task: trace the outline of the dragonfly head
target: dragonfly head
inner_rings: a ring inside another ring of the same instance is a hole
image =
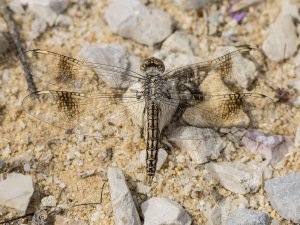
[[[165,71],[165,67],[163,61],[159,59],[152,57],[150,58],[145,59],[141,65],[141,71],[145,72],[146,71],[150,68],[152,67],[156,68],[161,72],[163,73]]]

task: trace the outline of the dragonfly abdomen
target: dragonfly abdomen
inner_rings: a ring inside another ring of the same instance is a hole
[[[157,161],[158,151],[158,147],[160,135],[159,121],[160,103],[160,98],[162,90],[161,87],[161,82],[162,72],[155,66],[151,64],[146,71],[145,96],[146,101],[147,123],[147,134],[146,147],[147,145],[146,152],[146,161],[147,175],[151,177],[155,175]]]
[[[158,117],[159,113],[159,109],[157,101],[153,100],[151,100],[148,105],[147,108],[147,133],[148,131],[147,138],[146,159],[147,171],[147,175],[151,177],[155,175],[157,160],[158,151],[159,133],[160,135],[159,126],[159,119]]]

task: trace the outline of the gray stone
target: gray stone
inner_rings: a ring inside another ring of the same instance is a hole
[[[140,193],[147,195],[149,193],[151,189],[151,187],[146,185],[141,182],[137,182],[136,186],[137,184],[137,192]]]
[[[58,15],[66,9],[68,5],[68,0],[46,0],[42,1],[38,0],[28,0],[28,10],[34,13],[42,19],[43,19],[51,26],[55,24],[55,21]]]
[[[63,26],[68,27],[73,25],[72,18],[68,16],[64,15],[58,15],[58,17],[57,17],[55,22],[55,26]]]
[[[225,147],[225,143],[217,133],[211,129],[205,129],[197,128],[189,126],[182,126],[174,130],[169,136],[169,140],[175,143],[178,147],[187,151],[191,158],[194,163],[201,164],[208,162],[208,161],[217,159],[220,155],[220,153]]]
[[[166,198],[158,197],[154,197],[142,203],[141,207],[144,219],[144,225],[160,225],[167,224],[186,225],[190,225],[192,222],[191,218],[183,208],[177,203]]]
[[[44,33],[47,28],[47,22],[46,24],[45,20],[41,19],[37,19],[33,21],[31,27],[32,31],[31,32],[31,39],[33,40],[37,38],[43,33]]]
[[[103,45],[91,46],[87,46],[81,49],[80,54],[79,52],[79,57],[89,62],[93,63],[97,63],[106,65],[115,66],[115,68],[120,67],[125,69],[129,69],[129,62],[128,58],[129,56],[123,48],[122,46],[115,44],[101,44]],[[118,88],[125,88],[129,87],[130,83],[130,77],[126,76],[125,70],[120,70],[120,73],[112,72],[95,68],[95,71],[100,77],[109,87]]]
[[[48,196],[47,196],[43,198],[42,197],[41,203],[43,207],[55,207],[57,204],[57,200],[55,196],[51,195],[50,195]]]
[[[171,34],[173,27],[173,22],[170,16],[165,12],[159,9],[154,9],[148,8],[144,5],[138,0],[110,0],[110,5],[106,8],[104,17],[108,24],[111,30],[116,33],[127,38],[130,38],[142,44],[145,44],[149,46],[152,46],[163,41],[167,37]]]
[[[31,197],[34,191],[32,180],[32,176],[26,176],[21,174],[13,173],[8,176],[6,180],[0,182],[0,205],[7,207],[13,208],[21,212],[21,213],[25,213]]]
[[[297,96],[297,97],[293,99],[292,104],[297,107],[300,106],[300,96]]]
[[[158,156],[158,158],[156,168],[157,170],[161,170],[160,169],[167,159],[168,153],[163,149],[159,149]]]
[[[195,37],[191,35],[189,35],[182,31],[177,31],[170,36],[163,42],[162,49],[165,49],[171,52],[177,52],[189,54],[194,54],[195,47],[196,41]]]
[[[6,162],[5,161],[0,159],[0,170],[4,168],[6,166]]]
[[[230,213],[226,222],[226,225],[269,225],[270,221],[269,217],[267,213],[255,210],[245,209],[236,209]]]
[[[241,87],[245,89],[249,88],[253,81],[254,81],[258,74],[255,63],[244,57],[240,54],[232,58],[232,72],[228,80],[225,79],[225,82]],[[221,47],[217,48],[217,49],[213,57],[213,58],[217,58],[234,51],[238,48],[230,46],[226,46],[228,47]]]
[[[212,15],[208,17],[208,33],[209,35],[213,35],[217,33],[218,29],[218,25],[219,26],[221,22],[222,14],[218,11],[217,11],[212,14]]]
[[[298,147],[300,147],[300,124],[299,124],[296,131],[295,140],[295,145]]]
[[[2,33],[0,31],[0,54],[4,53],[8,50],[9,46],[9,42],[8,41]]]
[[[9,7],[14,13],[19,14],[25,13],[25,11],[20,0],[11,0],[8,4]]]
[[[300,92],[300,77],[298,77],[298,78],[290,80],[288,82],[289,87],[294,88],[299,94]],[[300,71],[300,67],[299,65],[299,69]]]
[[[69,0],[47,0],[49,1],[49,5],[52,10],[58,14],[62,13],[68,6],[68,4]]]
[[[9,144],[4,148],[6,149],[2,150],[2,156],[6,157],[10,156],[11,152],[12,152]]]
[[[31,168],[31,167],[30,163],[24,163],[23,166],[24,172],[29,172]]]
[[[115,219],[115,223],[119,225],[140,225],[141,223],[140,219],[130,192],[127,186],[125,178],[120,168],[109,168],[107,174],[111,190],[111,197],[114,215]]]
[[[300,77],[300,65],[298,66],[296,66],[294,70],[295,75],[298,77]]]
[[[5,82],[10,80],[11,78],[11,74],[9,70],[4,70],[2,74],[2,80]]]
[[[300,173],[293,173],[293,174],[280,177],[265,181],[265,190],[267,194],[267,197],[270,202],[272,206],[279,214],[282,218],[293,221],[295,223],[300,223],[300,191],[299,193],[300,187]]]
[[[226,197],[226,198],[217,203],[210,211],[208,215],[208,221],[210,225],[224,225],[227,219],[229,214],[232,209],[232,198],[230,197]]]
[[[217,180],[218,180],[223,187],[232,192],[237,193],[244,194],[249,193],[253,193],[257,192],[262,182],[262,174],[263,172],[262,167],[254,163],[251,164],[231,163],[226,162],[216,163],[211,162],[205,165],[205,169]]]
[[[298,39],[296,31],[296,27],[294,24],[292,16],[282,14],[278,16],[275,22],[271,25],[269,33],[262,46],[262,48],[265,53],[270,60],[277,62],[282,60],[287,59],[294,55],[297,50]]]
[[[164,63],[166,68],[166,71],[170,70],[175,69],[180,66],[183,66],[191,64],[200,62],[202,60],[198,57],[194,56],[190,54],[181,53],[177,52],[178,53],[170,52],[169,50],[165,49],[166,50],[163,50],[156,52],[153,56],[162,60],[163,60]]]
[[[270,135],[265,134],[262,132],[254,130],[247,130],[242,140],[242,142],[246,149],[248,151],[261,154],[265,157],[270,164],[274,166],[277,162],[281,160],[290,150],[292,146],[292,142],[290,138],[279,135],[272,136]]]
[[[181,9],[184,10],[196,10],[202,8],[211,4],[214,2],[216,2],[216,0],[173,0],[171,1]]]

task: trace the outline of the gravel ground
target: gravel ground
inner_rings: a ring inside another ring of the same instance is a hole
[[[161,155],[163,164],[151,183],[146,183],[145,168],[141,152],[145,147],[145,142],[137,135],[131,138],[99,140],[93,138],[66,134],[61,130],[29,117],[22,108],[22,100],[28,94],[22,68],[6,52],[10,42],[5,38],[6,26],[4,20],[0,17],[0,76],[0,187],[9,187],[2,183],[13,172],[28,175],[32,178],[34,190],[30,202],[22,201],[26,209],[4,203],[6,198],[0,196],[0,220],[38,210],[43,197],[54,195],[60,205],[102,202],[98,206],[94,204],[68,208],[64,213],[63,219],[79,220],[91,224],[131,224],[127,221],[118,222],[112,191],[112,181],[107,185],[107,171],[109,167],[119,167],[123,172],[137,212],[146,224],[163,224],[163,222],[151,222],[151,215],[146,206],[157,199],[168,199],[165,207],[179,205],[185,220],[171,217],[170,221],[182,221],[177,224],[234,224],[234,218],[251,217],[251,221],[262,215],[265,221],[260,224],[300,224],[299,217],[278,208],[281,198],[274,197],[282,187],[277,189],[270,186],[279,182],[271,182],[273,178],[284,177],[292,173],[300,174],[299,148],[300,144],[300,63],[299,38],[300,30],[299,1],[249,1],[221,1],[214,3],[198,0],[190,1],[130,0],[122,1],[94,0],[46,1],[42,6],[31,0],[24,1],[14,0],[9,3],[20,30],[22,40],[28,49],[38,48],[93,61],[89,55],[82,56],[82,51],[90,46],[98,47],[99,55],[95,62],[102,63],[118,62],[119,58],[127,58],[123,63],[139,73],[139,61],[154,55],[165,60],[167,68],[202,61],[219,56],[220,47],[246,45],[262,49],[263,54],[255,54],[255,70],[245,61],[240,70],[251,72],[235,78],[239,91],[261,93],[271,97],[276,103],[258,101],[256,109],[250,112],[251,125],[263,133],[243,128],[225,128],[196,131],[202,134],[213,132],[214,140],[209,143],[204,139],[175,144],[164,139],[168,146]],[[294,213],[300,215],[299,209],[293,203],[298,195],[292,191],[287,191],[283,200],[286,209],[295,208]],[[285,186],[295,191],[300,185],[295,177],[295,184]],[[289,90],[288,94],[284,93],[278,98],[278,89]],[[238,208],[246,208],[250,211],[233,212]],[[207,85],[212,89],[216,88],[214,81]],[[268,191],[263,185],[268,179]],[[22,224],[30,224],[30,217]],[[67,222],[55,222],[62,225]],[[4,189],[4,194],[10,189]]]

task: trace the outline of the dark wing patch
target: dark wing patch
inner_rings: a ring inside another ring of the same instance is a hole
[[[114,94],[100,93],[96,96],[88,95],[76,92],[58,91],[51,91],[42,91],[30,94],[23,101],[24,110],[30,115],[42,121],[64,130],[69,133],[73,133],[90,136],[97,138],[103,138],[124,137],[131,136],[140,131],[132,124],[131,117],[126,110],[128,106],[137,108],[135,110],[142,115],[144,108],[144,98],[136,99],[135,93],[128,93],[123,97],[116,97]]]
[[[256,93],[243,93],[215,94],[213,95],[202,93],[200,98],[196,99],[195,97],[178,96],[178,100],[185,99],[186,105],[184,103],[179,106],[178,114],[181,110],[183,120],[191,125],[199,127],[231,127],[233,126],[244,127],[248,125],[250,121],[248,115],[244,112],[245,106],[244,108],[245,102],[250,102],[250,103],[265,99],[269,102],[274,103],[272,99],[265,95]],[[249,106],[245,108],[250,111],[251,107]],[[166,104],[170,104],[168,101]]]
[[[215,59],[208,61],[192,64],[185,66],[180,67],[165,73],[166,78],[170,81],[175,80],[184,80],[186,81],[191,79],[195,79],[202,81],[208,73],[208,72],[212,71],[216,71],[220,75],[222,79],[228,79],[231,75],[233,66],[232,59],[232,58],[237,56],[241,54],[242,53],[248,53],[255,48],[253,48],[249,46],[243,46],[232,52],[224,55]]]

